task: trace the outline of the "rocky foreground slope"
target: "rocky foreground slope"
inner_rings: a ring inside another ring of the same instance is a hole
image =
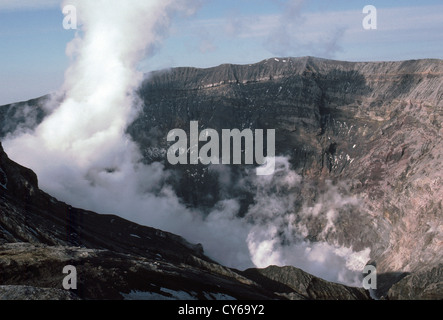
[[[219,131],[226,128],[276,129],[276,154],[289,157],[292,167],[303,179],[300,188],[290,191],[295,203],[296,227],[303,231],[305,239],[350,247],[357,251],[369,248],[372,263],[377,265],[380,286],[376,296],[400,299],[442,298],[443,236],[443,60],[416,60],[397,62],[352,63],[305,57],[301,58],[276,58],[249,65],[223,65],[209,69],[179,68],[149,74],[138,91],[143,103],[143,108],[138,117],[128,128],[128,132],[141,149],[146,162],[161,161],[167,166],[165,155],[169,145],[166,139],[167,131],[180,127],[189,133],[189,121],[198,120],[201,128],[213,128]],[[177,193],[188,205],[203,208],[210,208],[222,198],[239,198],[242,204],[240,215],[245,214],[254,200],[255,189],[241,187],[238,183],[245,175],[240,166],[232,169],[229,185],[220,186],[220,177],[203,166],[184,166],[170,169],[178,172],[181,178],[174,186]],[[18,129],[33,129],[50,111],[44,101],[52,101],[49,96],[32,101],[0,107],[0,134],[2,137]],[[322,197],[329,183],[339,187],[341,194],[358,197],[360,204],[353,208],[339,208],[334,221],[334,228],[326,228],[328,221],[326,209],[314,215],[302,214],[304,207],[314,206]]]
[[[227,268],[211,260],[205,256],[201,245],[193,245],[180,237],[163,231],[135,224],[113,215],[103,215],[75,208],[57,200],[39,189],[36,175],[32,171],[17,164],[8,158],[0,145],[0,299],[65,299],[69,300],[86,299],[252,299],[369,299],[368,291],[327,282],[293,267],[260,269],[250,269],[243,272]],[[63,288],[63,280],[67,275],[63,273],[63,268],[68,265],[76,266],[78,280],[77,289],[68,291]]]

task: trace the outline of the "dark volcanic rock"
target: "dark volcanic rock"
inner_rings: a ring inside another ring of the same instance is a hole
[[[360,288],[348,287],[326,281],[313,276],[301,270],[294,267],[284,267],[270,266],[264,269],[249,269],[243,272],[245,276],[258,282],[263,284],[263,286],[270,290],[278,293],[283,296],[293,299],[333,300],[365,300],[370,299],[368,291]]]
[[[77,290],[71,290],[77,296],[83,299],[123,299],[127,295],[136,294],[137,292],[150,293],[155,296],[167,298],[173,298],[172,292],[187,292],[190,298],[207,299],[212,294],[223,294],[240,299],[269,299],[274,295],[261,289],[251,281],[240,277],[232,278],[223,275],[216,272],[204,271],[191,265],[170,260],[159,255],[155,258],[119,253],[111,251],[76,247],[36,245],[23,243],[13,243],[0,246],[0,266],[3,272],[0,279],[1,283],[8,285],[23,285],[41,288],[63,289],[62,284],[63,279],[66,275],[62,273],[63,267],[67,265],[72,265],[76,267],[78,276]]]
[[[18,286],[15,285],[11,286],[0,286],[0,300],[79,300],[79,298],[73,293],[69,291],[59,289],[43,288],[34,287],[26,286]]]
[[[31,170],[20,165],[10,160],[4,152],[2,145],[0,143],[0,188],[8,190],[9,193],[14,194],[15,197],[20,200],[24,203],[29,202],[36,194],[36,192],[39,192],[38,187],[38,183],[36,174]]]
[[[421,300],[441,300],[443,296],[443,266],[441,263],[440,265],[432,268],[417,272],[406,276],[398,282],[393,285],[389,290],[387,296],[388,299],[397,300],[420,299]]]

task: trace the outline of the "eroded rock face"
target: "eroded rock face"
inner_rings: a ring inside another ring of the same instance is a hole
[[[426,282],[431,291],[424,296],[443,296],[439,288],[440,275],[431,271],[443,261],[443,225],[442,221],[443,177],[443,62],[439,60],[416,60],[397,62],[354,63],[305,57],[299,58],[269,59],[252,65],[223,65],[210,69],[180,68],[150,74],[138,91],[145,105],[139,116],[128,128],[128,132],[139,146],[146,162],[161,161],[171,170],[175,170],[180,179],[172,182],[177,193],[189,205],[201,208],[210,208],[223,198],[241,198],[241,215],[245,214],[253,201],[254,190],[238,187],[238,181],[245,176],[242,166],[232,167],[231,185],[220,188],[219,177],[204,166],[169,166],[166,160],[166,152],[170,144],[165,138],[170,129],[179,128],[189,131],[189,121],[198,120],[201,128],[212,128],[220,131],[225,128],[276,129],[276,154],[289,157],[293,168],[303,179],[300,189],[291,190],[296,215],[301,206],[317,203],[328,181],[339,187],[341,194],[358,197],[360,204],[356,208],[340,210],[333,229],[326,230],[324,215],[307,218],[301,215],[294,220],[306,227],[306,239],[351,247],[358,251],[369,247],[380,277],[380,289],[375,295],[385,297],[393,283],[399,281],[405,285],[420,275],[429,274],[433,280]],[[23,104],[0,107],[0,119],[5,133],[13,131],[22,124]],[[409,294],[390,293],[390,297],[423,297],[413,289]],[[36,122],[40,121],[45,113],[40,104],[28,102],[41,112]],[[0,170],[0,183],[6,179]]]
[[[297,191],[299,200],[315,204],[327,179],[338,185],[345,185],[343,193],[359,197],[361,205],[357,210],[341,212],[333,231],[324,232],[324,222],[319,219],[304,221],[301,215],[298,221],[305,224],[308,230],[307,238],[348,246],[360,251],[367,247],[371,249],[371,259],[376,261],[379,274],[396,274],[411,273],[439,264],[443,259],[443,225],[442,221],[443,171],[443,62],[439,60],[418,60],[399,62],[355,63],[325,60],[308,57],[297,59],[270,59],[254,65],[225,65],[208,69],[180,68],[152,75],[139,90],[145,102],[145,110],[128,130],[148,157],[157,154],[149,149],[151,133],[161,132],[160,137],[170,128],[178,127],[184,129],[190,120],[199,119],[202,128],[276,128],[277,154],[289,156],[294,169],[303,177],[302,187]],[[194,184],[189,202],[196,202],[195,195],[202,194],[199,201],[206,202],[199,187],[208,186],[209,177]],[[389,279],[387,287],[402,277],[382,276],[380,280]],[[381,290],[377,296],[386,296],[386,290]],[[218,199],[217,190],[213,190],[215,196],[211,199]]]
[[[392,286],[389,290],[387,296],[388,299],[397,300],[408,300],[412,299],[431,300],[441,300],[443,291],[443,265],[441,264],[431,268],[423,268],[426,270],[416,272],[406,276]]]

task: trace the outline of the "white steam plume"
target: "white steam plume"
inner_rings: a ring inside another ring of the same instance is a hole
[[[66,72],[63,88],[64,102],[32,132],[4,141],[5,148],[14,159],[32,168],[38,173],[42,187],[52,194],[74,204],[84,204],[75,200],[75,194],[87,193],[88,185],[96,185],[104,187],[107,182],[120,183],[120,189],[126,189],[125,175],[133,175],[134,165],[140,158],[137,148],[125,134],[125,129],[137,113],[137,99],[133,93],[142,79],[142,75],[137,69],[137,64],[145,55],[162,38],[159,32],[168,26],[170,11],[181,9],[188,12],[184,1],[174,0],[158,0],[138,1],[74,0],[63,3],[75,5],[81,29],[67,47],[67,53],[72,59],[71,65]],[[159,166],[155,166],[151,169],[153,177],[158,177]]]
[[[370,248],[355,253],[352,248],[336,245],[332,245],[324,241],[312,242],[305,239],[307,235],[307,227],[306,218],[317,218],[325,221],[320,237],[335,231],[335,221],[344,207],[349,206],[358,208],[360,204],[357,198],[343,195],[339,192],[337,187],[327,182],[325,191],[319,195],[317,202],[310,206],[304,204],[300,210],[295,207],[296,203],[305,202],[299,196],[303,182],[301,177],[291,170],[288,159],[283,157],[277,157],[276,162],[277,168],[274,175],[262,177],[250,176],[258,181],[253,182],[258,186],[254,205],[250,207],[246,217],[251,223],[246,240],[252,261],[256,267],[265,267],[271,265],[283,266],[288,265],[294,266],[330,281],[339,282],[355,286],[361,286],[361,272],[369,259]]]
[[[159,38],[157,28],[168,23],[167,11],[175,1],[96,1],[75,0],[68,2],[77,8],[78,18],[84,32],[79,32],[67,48],[67,53],[74,61],[66,72],[63,90],[65,94],[64,103],[36,129],[35,134],[21,137],[16,149],[14,144],[10,145],[9,152],[25,163],[33,163],[32,159],[27,159],[23,150],[15,150],[24,144],[33,151],[27,154],[35,154],[39,149],[61,154],[81,168],[88,168],[105,159],[112,167],[115,156],[115,147],[121,148],[121,142],[126,126],[133,118],[136,112],[133,93],[142,79],[142,74],[136,70],[137,64],[145,54],[145,50],[158,42]]]
[[[291,264],[329,280],[354,283],[355,273],[351,265],[355,259],[368,260],[368,251],[354,253],[351,249],[336,247],[323,243],[312,244],[303,240],[301,228],[294,222],[298,214],[313,214],[316,208],[297,213],[291,189],[300,186],[301,178],[290,169],[287,158],[277,158],[276,171],[272,176],[257,177],[253,174],[243,182],[253,184],[257,191],[254,202],[243,219],[238,217],[240,205],[236,198],[221,201],[206,215],[184,206],[172,189],[165,182],[169,174],[159,162],[147,165],[140,164],[141,156],[136,144],[125,134],[125,129],[137,114],[137,98],[133,93],[140,83],[142,77],[136,65],[161,39],[161,32],[168,24],[171,11],[179,9],[189,12],[190,8],[184,1],[172,0],[122,0],[106,1],[75,0],[68,3],[76,6],[81,29],[66,51],[73,58],[62,89],[64,101],[32,132],[18,132],[3,142],[5,149],[14,160],[35,170],[39,177],[41,187],[50,194],[75,206],[103,213],[113,213],[136,222],[180,234],[192,242],[202,242],[208,255],[226,265],[242,269],[246,267]],[[331,223],[325,232],[332,232],[336,211],[331,211],[325,216]],[[339,208],[342,202],[336,201],[333,210]],[[219,180],[223,184],[229,185],[229,181]]]

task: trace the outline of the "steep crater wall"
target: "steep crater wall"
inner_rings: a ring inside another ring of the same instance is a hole
[[[442,208],[443,62],[439,60],[416,60],[396,62],[353,63],[305,57],[269,59],[252,65],[223,65],[208,69],[180,68],[150,73],[138,91],[144,105],[137,119],[126,129],[139,146],[146,162],[160,161],[176,173],[171,181],[178,195],[191,206],[210,209],[221,199],[238,198],[242,205],[239,215],[245,214],[253,203],[255,190],[247,189],[239,183],[245,176],[246,166],[231,166],[229,173],[229,185],[220,184],[221,174],[201,165],[187,166],[170,166],[166,160],[166,151],[170,145],[165,138],[170,129],[179,128],[189,132],[189,121],[198,120],[201,128],[212,128],[220,131],[225,128],[276,129],[276,154],[289,157],[293,168],[303,179],[301,187],[291,191],[296,202],[294,211],[319,202],[330,180],[344,196],[354,196],[361,200],[358,207],[341,209],[334,228],[325,233],[325,220],[299,216],[295,222],[306,227],[305,239],[349,246],[359,250],[369,247],[380,274],[400,274],[424,271],[442,261]],[[0,107],[1,133],[2,137],[18,128],[31,129],[50,113],[51,108],[42,107],[42,99],[31,102]],[[390,283],[399,280],[388,277]]]

